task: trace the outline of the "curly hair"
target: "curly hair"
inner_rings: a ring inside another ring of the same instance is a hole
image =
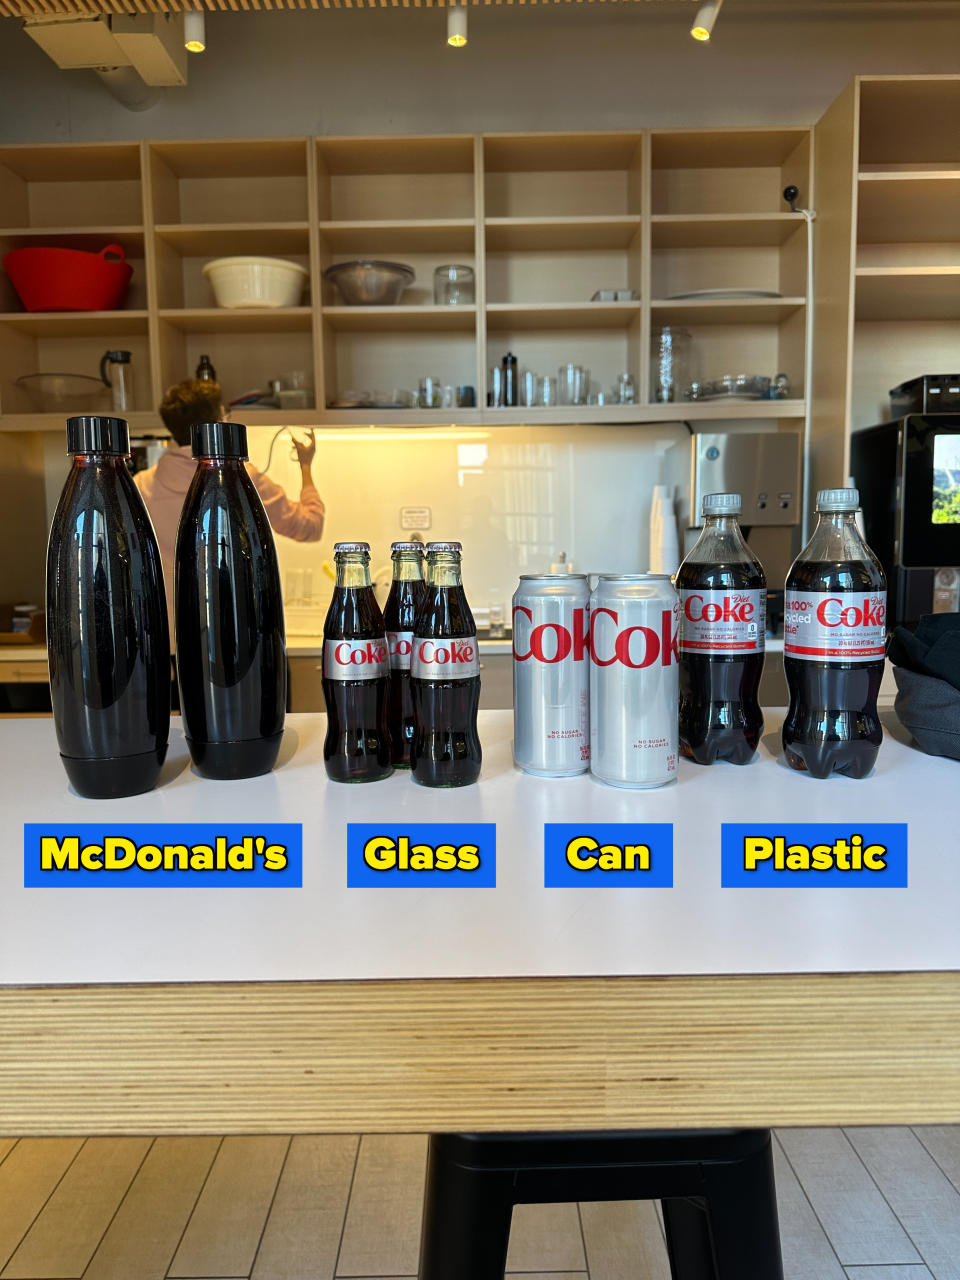
[[[188,445],[191,439],[191,427],[197,423],[220,420],[223,411],[222,392],[219,384],[213,381],[190,378],[168,388],[159,407],[159,413],[165,426],[178,445]]]

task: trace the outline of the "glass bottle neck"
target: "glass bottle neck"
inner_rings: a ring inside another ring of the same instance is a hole
[[[461,564],[459,556],[448,553],[436,553],[428,558],[427,573],[427,581],[431,586],[440,587],[456,587],[461,585]]]
[[[424,576],[422,562],[420,555],[414,552],[396,554],[393,559],[393,581],[422,581]]]
[[[337,559],[336,567],[337,571],[337,580],[336,584],[338,588],[351,588],[368,587],[372,585],[368,557],[359,555],[348,555]]]

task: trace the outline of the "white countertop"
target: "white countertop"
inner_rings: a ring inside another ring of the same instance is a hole
[[[873,776],[860,782],[838,777],[822,782],[792,772],[776,758],[780,713],[770,713],[759,759],[749,767],[681,765],[678,784],[653,792],[620,792],[585,776],[569,780],[536,780],[516,771],[511,758],[512,715],[507,711],[481,714],[484,767],[479,785],[451,792],[416,787],[405,772],[366,787],[329,784],[322,763],[323,716],[290,715],[280,766],[270,775],[236,784],[203,780],[190,767],[177,719],[161,787],[143,797],[98,802],[80,799],[67,788],[50,719],[0,721],[4,798],[0,829],[0,982],[51,983],[717,973],[950,969],[960,967],[960,862],[952,825],[959,766],[909,747],[891,712],[882,713],[888,730]],[[23,888],[23,823],[52,822],[302,822],[305,870],[302,889]],[[832,821],[838,824],[909,821],[910,889],[815,888],[720,890],[720,821]],[[345,888],[346,822],[379,820],[497,822],[497,888]],[[673,822],[675,886],[671,889],[543,889],[543,826],[546,821]]]

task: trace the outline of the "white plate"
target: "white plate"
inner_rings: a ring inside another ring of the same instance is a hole
[[[704,299],[756,299],[760,298],[773,299],[783,298],[782,294],[775,291],[726,288],[685,292],[672,295],[667,299],[672,301]]]

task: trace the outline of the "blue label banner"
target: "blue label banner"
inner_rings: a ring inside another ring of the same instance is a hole
[[[648,888],[673,887],[673,826],[666,823],[621,824],[582,822],[578,823],[549,823],[544,826],[544,887]]]
[[[257,823],[63,824],[24,823],[24,887],[137,887],[298,888],[302,886],[302,824]]]
[[[738,823],[721,825],[721,887],[805,887],[908,888],[907,823],[813,823],[759,824]]]
[[[378,823],[347,823],[347,885],[351,888],[391,887],[496,887],[496,823],[408,823],[382,822]]]

